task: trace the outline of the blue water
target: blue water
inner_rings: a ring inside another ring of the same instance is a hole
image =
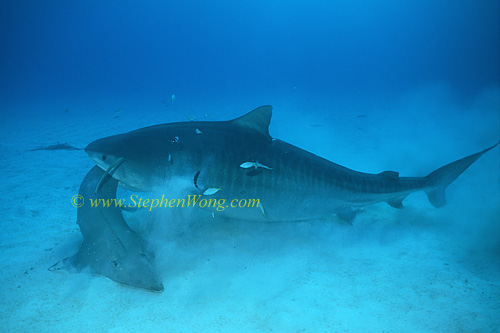
[[[33,148],[66,142],[79,148],[96,139],[150,125],[173,121],[233,119],[265,103],[274,105],[270,134],[355,170],[375,173],[393,169],[405,176],[422,176],[441,166],[494,144],[500,136],[500,3],[495,0],[469,1],[188,1],[19,1],[0,3],[0,143],[3,201],[0,205],[1,244],[0,289],[0,326],[10,331],[63,331],[75,326],[84,331],[174,330],[179,332],[202,331],[443,331],[494,331],[500,328],[500,197],[498,148],[484,156],[448,189],[448,206],[437,211],[421,193],[407,198],[404,212],[382,205],[368,206],[351,227],[334,220],[279,225],[179,222],[159,231],[169,245],[157,246],[165,291],[161,296],[124,288],[106,279],[87,274],[59,274],[46,271],[54,262],[77,251],[81,237],[76,224],[76,210],[68,203],[93,163],[82,151],[27,151]]]
[[[2,43],[0,87],[4,101],[65,99],[142,97],[154,99],[176,90],[178,97],[202,95],[215,99],[234,94],[271,95],[293,93],[294,88],[311,96],[365,96],[370,99],[382,95],[395,96],[430,82],[446,82],[460,98],[470,98],[486,87],[499,84],[499,2],[492,0],[476,2],[460,1],[379,1],[375,2],[363,1],[254,1],[246,3],[223,1],[146,2],[140,5],[132,1],[123,1],[118,4],[104,1],[88,1],[78,4],[61,1],[36,2],[19,1],[2,4],[1,19],[2,23],[1,36]]]

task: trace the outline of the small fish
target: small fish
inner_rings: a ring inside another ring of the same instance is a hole
[[[245,168],[245,169],[253,167],[256,169],[259,167],[270,170],[272,170],[273,169],[269,167],[262,164],[258,162],[245,162],[240,165],[241,168]]]
[[[171,98],[172,102],[175,102],[176,97],[175,94],[172,94]]]
[[[266,217],[267,217],[265,210],[262,204],[260,202],[259,204],[258,208],[259,207],[261,211],[263,216]]]
[[[203,195],[212,195],[216,193],[221,190],[223,189],[220,188],[209,188],[203,192]]]
[[[202,134],[202,131],[200,129],[196,128],[195,132],[198,134]]]
[[[168,161],[171,162],[172,158],[170,152],[168,155]]]

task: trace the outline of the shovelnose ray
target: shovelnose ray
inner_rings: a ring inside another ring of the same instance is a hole
[[[27,151],[31,151],[48,150],[84,150],[81,148],[77,148],[70,145],[66,143],[62,143],[62,144],[58,142],[57,144],[46,146],[40,147],[33,149]]]
[[[79,251],[72,257],[67,258],[49,268],[51,270],[68,269],[75,268],[79,271],[89,266],[91,273],[102,275],[122,284],[145,289],[156,292],[163,292],[163,286],[153,266],[153,256],[147,252],[144,240],[128,226],[123,218],[120,208],[115,206],[112,199],[116,199],[117,181],[108,176],[105,181],[101,181],[105,173],[99,167],[94,166],[85,177],[80,186],[79,193],[84,199],[84,203],[77,211],[77,221],[84,239]],[[92,207],[91,201],[99,202],[99,206]],[[96,195],[95,190],[98,184],[102,185]],[[103,206],[105,201],[111,204],[107,207]]]
[[[445,189],[463,172],[483,154],[498,144],[444,166],[423,177],[400,177],[396,171],[386,171],[376,174],[358,172],[339,165],[270,136],[268,129],[272,113],[272,106],[262,106],[241,117],[229,121],[185,122],[157,125],[97,140],[88,145],[85,150],[93,161],[103,170],[112,170],[109,174],[119,182],[119,186],[136,191],[151,191],[154,187],[168,184],[170,179],[184,178],[189,187],[181,190],[192,195],[201,195],[207,191],[212,194],[207,198],[226,199],[224,210],[214,205],[208,208],[215,214],[242,220],[279,221],[298,221],[318,219],[334,214],[351,223],[358,209],[379,202],[386,202],[394,208],[403,208],[402,202],[411,192],[424,191],[432,205],[440,207],[446,204]],[[258,199],[258,206],[242,208],[229,206],[232,199]],[[240,167],[249,165],[249,161],[265,167],[249,168]],[[223,189],[216,192],[210,189]]]

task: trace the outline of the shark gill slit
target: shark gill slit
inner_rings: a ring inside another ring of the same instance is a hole
[[[198,184],[197,182],[200,174],[200,171],[197,171],[194,177],[194,186],[198,189],[199,189]]]

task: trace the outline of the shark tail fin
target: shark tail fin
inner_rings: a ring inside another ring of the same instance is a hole
[[[446,203],[445,191],[448,185],[449,185],[456,179],[471,165],[480,157],[485,153],[500,144],[500,141],[494,145],[484,150],[448,164],[434,171],[425,177],[431,187],[432,188],[426,191],[427,196],[432,205],[436,207],[443,207]]]

